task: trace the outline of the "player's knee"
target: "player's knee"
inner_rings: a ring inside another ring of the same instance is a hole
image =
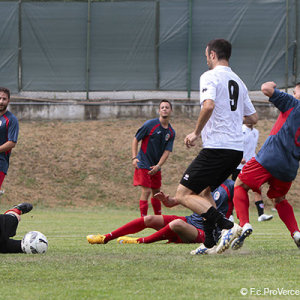
[[[180,219],[176,219],[169,223],[170,228],[174,231],[182,229],[185,223],[184,221]]]
[[[144,217],[144,223],[146,226],[150,226],[154,223],[155,219],[156,216],[152,215],[148,215]]]
[[[250,189],[249,186],[248,186],[238,177],[235,182],[234,187],[238,187],[239,186],[241,187],[247,191]]]
[[[278,204],[284,200],[285,200],[285,196],[280,197],[274,198],[272,200],[274,206]]]

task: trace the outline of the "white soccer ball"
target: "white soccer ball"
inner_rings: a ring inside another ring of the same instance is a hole
[[[48,241],[45,235],[40,232],[36,231],[32,231],[25,234],[21,242],[21,247],[23,252],[29,254],[33,254],[44,253],[47,251],[48,247]]]

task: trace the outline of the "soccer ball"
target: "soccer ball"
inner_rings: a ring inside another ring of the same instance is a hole
[[[25,234],[21,242],[21,247],[23,252],[29,254],[33,254],[44,253],[47,251],[48,247],[48,241],[45,235],[40,232],[36,231],[32,231]]]

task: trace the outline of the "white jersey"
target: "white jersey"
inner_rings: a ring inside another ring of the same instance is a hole
[[[203,129],[201,134],[203,146],[205,148],[232,149],[233,150],[243,151],[243,135],[242,131],[243,117],[254,114],[256,111],[249,97],[247,88],[241,79],[232,71],[230,67],[224,66],[216,66],[215,68],[204,73],[200,78],[200,103],[201,107],[205,100],[210,99],[215,102],[215,107],[211,116]]]
[[[256,149],[259,137],[259,132],[257,129],[253,128],[252,129],[248,127],[245,125],[243,125],[242,128],[243,135],[244,141],[244,150],[243,157],[246,162],[248,162],[251,158],[255,156],[256,152]],[[244,165],[245,164],[241,164],[236,168],[238,169],[242,169]]]

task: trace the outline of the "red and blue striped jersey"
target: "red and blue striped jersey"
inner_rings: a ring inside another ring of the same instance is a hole
[[[256,156],[256,160],[276,178],[282,181],[287,182],[293,181],[296,177],[299,166],[300,152],[300,101],[288,94],[275,89],[275,90],[272,96],[269,100],[271,102],[280,110],[280,114],[276,122],[273,127],[269,136]]]
[[[8,111],[0,117],[0,145],[2,145],[8,141],[11,141],[16,143],[18,138],[19,128],[18,120],[17,119],[11,112]],[[9,152],[4,152],[0,153],[0,171],[4,172],[6,175],[9,165],[9,159],[11,151],[7,151]]]
[[[139,161],[138,164],[138,168],[150,170],[150,167],[157,165],[161,157],[165,150],[172,152],[175,136],[175,132],[170,123],[166,129],[161,124],[158,118],[146,121],[141,128],[140,127],[135,136],[138,141],[142,140],[141,147],[138,153],[137,157]]]

